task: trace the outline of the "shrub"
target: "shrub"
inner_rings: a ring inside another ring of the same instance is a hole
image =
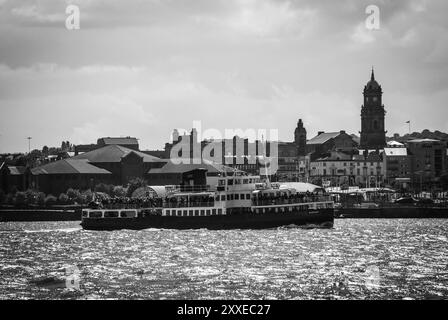
[[[71,188],[69,188],[66,193],[66,195],[67,195],[69,199],[74,200],[77,196],[79,192],[78,190],[75,190]]]
[[[18,192],[15,194],[14,203],[17,206],[25,206],[27,204],[26,199],[26,193],[24,192]]]
[[[142,187],[147,187],[147,182],[143,179],[139,178],[135,178],[137,179],[134,179],[129,182],[129,186],[127,192],[127,196],[130,197],[131,197],[135,190],[136,190]]]
[[[113,196],[118,197],[125,197],[126,195],[126,189],[120,186],[117,186],[113,188]]]
[[[11,205],[14,204],[15,199],[14,198],[14,194],[10,193],[8,193],[5,200],[5,204]]]
[[[67,195],[71,203],[75,203],[73,202],[79,203],[83,203],[83,198],[80,191],[71,188],[67,190]]]
[[[29,189],[25,192],[26,198],[26,204],[35,204],[38,196],[38,192],[34,190]]]
[[[57,200],[57,198],[56,197],[52,195],[48,195],[45,199],[45,205],[47,206],[51,206],[56,204]]]
[[[41,206],[45,205],[45,200],[46,198],[44,193],[43,192],[39,192],[37,196],[36,203],[37,205]]]
[[[5,203],[6,199],[6,195],[3,190],[0,189],[0,204],[1,204]]]
[[[59,196],[58,201],[60,204],[68,204],[69,200],[70,200],[68,195],[63,193],[62,192]]]
[[[19,191],[17,187],[18,186],[13,185],[10,190],[10,193],[14,195]]]
[[[87,204],[93,201],[93,193],[90,189],[85,191],[82,194],[83,200],[83,204]]]

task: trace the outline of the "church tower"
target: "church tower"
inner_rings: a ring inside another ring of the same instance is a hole
[[[364,98],[364,104],[361,110],[361,137],[360,148],[364,150],[378,150],[384,148],[386,144],[385,117],[385,111],[384,106],[382,103],[382,88],[375,79],[373,68],[372,67],[371,79],[364,88],[363,94]]]
[[[296,144],[298,151],[298,156],[302,156],[306,154],[306,148],[307,134],[306,130],[303,125],[302,119],[299,119],[294,135],[294,143]]]

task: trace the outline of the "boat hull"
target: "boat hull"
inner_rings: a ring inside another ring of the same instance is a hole
[[[235,229],[266,229],[292,225],[301,226],[308,226],[326,228],[332,228],[334,219],[334,209],[328,208],[309,211],[296,211],[281,213],[269,212],[263,213],[241,212],[242,213],[234,212],[226,215],[200,216],[188,217],[152,215],[134,218],[83,218],[82,227],[87,230],[116,230],[123,229],[138,230],[151,228],[174,229],[208,229],[212,230]]]

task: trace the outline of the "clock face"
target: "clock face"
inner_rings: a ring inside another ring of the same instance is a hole
[[[375,102],[379,99],[377,97],[373,97],[373,101]]]

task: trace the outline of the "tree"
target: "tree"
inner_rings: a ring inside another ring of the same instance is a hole
[[[136,190],[142,187],[146,187],[148,186],[147,181],[141,178],[136,178],[132,180],[129,183],[127,194],[128,197],[131,197],[135,190]]]
[[[44,146],[42,150],[42,154],[46,156],[50,155],[49,154],[49,150],[48,146]]]

